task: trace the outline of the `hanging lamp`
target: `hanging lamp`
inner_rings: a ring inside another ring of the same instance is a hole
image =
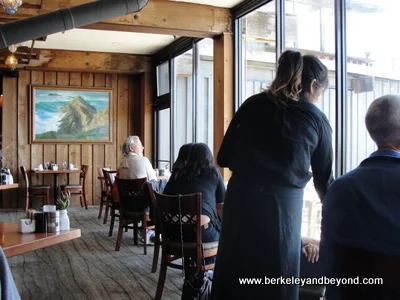
[[[18,60],[15,55],[14,53],[15,53],[17,49],[20,45],[21,44],[18,44],[14,45],[10,45],[8,48],[11,53],[6,59],[5,62],[5,64],[9,69],[14,70],[15,70],[18,64]]]
[[[12,15],[16,13],[18,9],[22,4],[22,0],[0,0],[0,3],[3,7],[4,11],[8,14]]]

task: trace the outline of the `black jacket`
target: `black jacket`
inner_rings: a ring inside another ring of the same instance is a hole
[[[267,94],[263,92],[255,95],[246,100],[235,114],[225,135],[217,157],[218,164],[222,167],[229,167],[233,172],[233,176],[245,177],[254,182],[260,181],[267,182],[271,185],[293,188],[304,188],[309,180],[313,177],[315,187],[321,199],[325,194],[328,187],[333,180],[332,171],[333,156],[332,143],[332,130],[326,117],[315,105],[305,99],[297,101],[289,101],[286,106],[278,106],[268,98]],[[310,171],[311,164],[312,174]]]

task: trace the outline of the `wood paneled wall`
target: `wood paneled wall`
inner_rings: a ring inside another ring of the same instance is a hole
[[[44,162],[53,160],[60,165],[65,161],[77,165],[86,164],[90,165],[86,193],[88,204],[98,204],[100,199],[100,190],[97,167],[103,167],[108,166],[115,170],[121,157],[120,146],[128,135],[137,134],[143,134],[144,128],[138,120],[142,120],[143,101],[141,96],[142,90],[142,75],[125,75],[67,72],[27,71],[19,71],[19,78],[3,77],[3,92],[4,96],[3,113],[3,147],[5,151],[4,162],[9,164],[15,181],[21,184],[23,181],[18,168],[24,164],[29,171]],[[58,86],[112,88],[113,114],[112,119],[113,137],[113,144],[29,144],[29,120],[30,110],[29,88],[31,84],[37,85]],[[23,192],[25,185],[18,191],[3,191],[2,208],[22,208],[24,203]],[[53,175],[38,175],[30,174],[31,184],[48,184],[53,188]],[[78,175],[63,175],[59,174],[59,184],[73,183],[78,182]],[[73,205],[78,204],[79,200],[74,196]]]

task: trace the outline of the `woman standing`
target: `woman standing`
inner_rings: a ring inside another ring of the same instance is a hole
[[[321,200],[332,180],[332,164],[333,158],[331,128],[326,117],[312,102],[316,102],[328,84],[328,70],[315,56],[302,56],[300,52],[286,51],[279,59],[276,77],[267,91],[254,95],[244,102],[233,118],[223,140],[217,159],[218,164],[222,167],[228,167],[232,172],[224,203],[224,217],[213,283],[212,300],[221,300],[249,299],[294,300],[298,299],[298,285],[269,285],[264,283],[273,278],[283,278],[299,277],[299,265],[301,249],[301,226],[303,195],[303,190],[309,180],[313,177],[315,187]],[[254,278],[263,280],[261,285],[239,283],[244,278]]]

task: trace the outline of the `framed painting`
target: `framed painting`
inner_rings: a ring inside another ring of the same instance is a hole
[[[31,85],[30,98],[30,108],[31,113],[30,124],[30,139],[31,143],[112,143],[112,131],[112,90],[103,88],[90,88],[68,87],[46,86]]]

